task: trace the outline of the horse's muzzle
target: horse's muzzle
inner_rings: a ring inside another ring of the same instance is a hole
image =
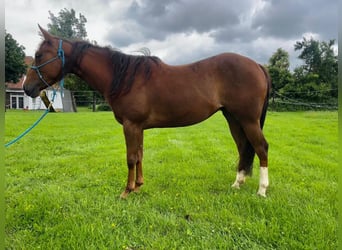
[[[23,87],[25,93],[29,96],[33,98],[37,98],[35,97],[39,96],[40,92],[39,88],[33,86],[25,85]]]

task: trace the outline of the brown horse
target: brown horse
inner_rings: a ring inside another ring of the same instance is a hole
[[[270,86],[270,77],[263,67],[250,59],[233,53],[220,54],[194,63],[180,66],[169,66],[156,57],[142,55],[138,56],[128,55],[106,48],[99,47],[83,41],[70,41],[53,36],[39,26],[44,38],[35,55],[34,65],[28,71],[24,86],[25,93],[32,97],[37,97],[42,90],[61,80],[65,74],[72,73],[83,79],[93,88],[100,92],[112,108],[116,120],[122,124],[126,141],[128,174],[127,186],[120,197],[125,198],[132,191],[138,191],[143,182],[142,162],[143,154],[143,130],[151,128],[178,127],[191,125],[201,122],[220,110],[228,122],[231,133],[236,143],[239,154],[239,160],[236,179],[232,187],[239,188],[245,181],[245,176],[251,173],[255,152],[260,160],[260,178],[258,194],[265,197],[268,184],[268,144],[265,139],[262,130],[264,123],[267,109]]]

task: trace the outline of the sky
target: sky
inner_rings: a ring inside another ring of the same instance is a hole
[[[76,10],[76,16],[80,13],[87,18],[86,29],[89,40],[94,40],[101,46],[111,46],[129,54],[146,47],[151,51],[151,55],[157,56],[167,63],[175,65],[188,63],[224,52],[235,52],[249,57],[262,64],[266,64],[274,52],[279,48],[285,49],[290,55],[290,63],[292,69],[302,63],[298,58],[298,51],[294,52],[294,44],[305,37],[325,41],[332,39],[337,40],[338,32],[338,0],[38,0],[5,0],[5,26],[7,33],[10,33],[19,44],[24,46],[26,55],[33,56],[41,39],[38,33],[38,24],[47,29],[50,11],[57,17],[60,10],[66,8]]]

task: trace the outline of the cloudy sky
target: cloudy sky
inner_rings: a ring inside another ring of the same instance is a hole
[[[77,14],[82,13],[87,19],[86,28],[89,40],[96,40],[100,46],[110,45],[121,50],[126,53],[131,53],[143,47],[148,47],[152,55],[156,55],[169,64],[182,64],[223,52],[235,52],[248,56],[262,64],[266,63],[279,46],[289,52],[292,69],[302,62],[295,58],[299,55],[293,49],[295,42],[300,40],[304,37],[324,40],[337,39],[338,25],[338,0],[38,0],[5,0],[5,28],[25,49],[26,55],[33,55],[40,41],[37,24],[46,28],[49,21],[49,10],[57,16],[59,11],[64,8],[75,10]]]

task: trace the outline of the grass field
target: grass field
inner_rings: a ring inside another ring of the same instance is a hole
[[[259,179],[259,170],[256,163],[253,175],[240,190],[234,190],[230,187],[236,176],[237,151],[222,115],[218,113],[203,123],[191,127],[171,129],[157,129],[145,131],[144,170],[145,184],[139,194],[133,193],[125,200],[118,199],[126,184],[125,144],[121,126],[115,122],[111,112],[82,112],[49,114],[34,130],[19,142],[6,149],[6,249],[311,249],[337,249],[337,150],[338,146],[337,127],[337,112],[268,113],[264,131],[270,145],[269,156],[270,186],[267,199],[256,196]],[[42,113],[9,111],[5,113],[6,125],[6,142],[15,137],[35,121]]]

